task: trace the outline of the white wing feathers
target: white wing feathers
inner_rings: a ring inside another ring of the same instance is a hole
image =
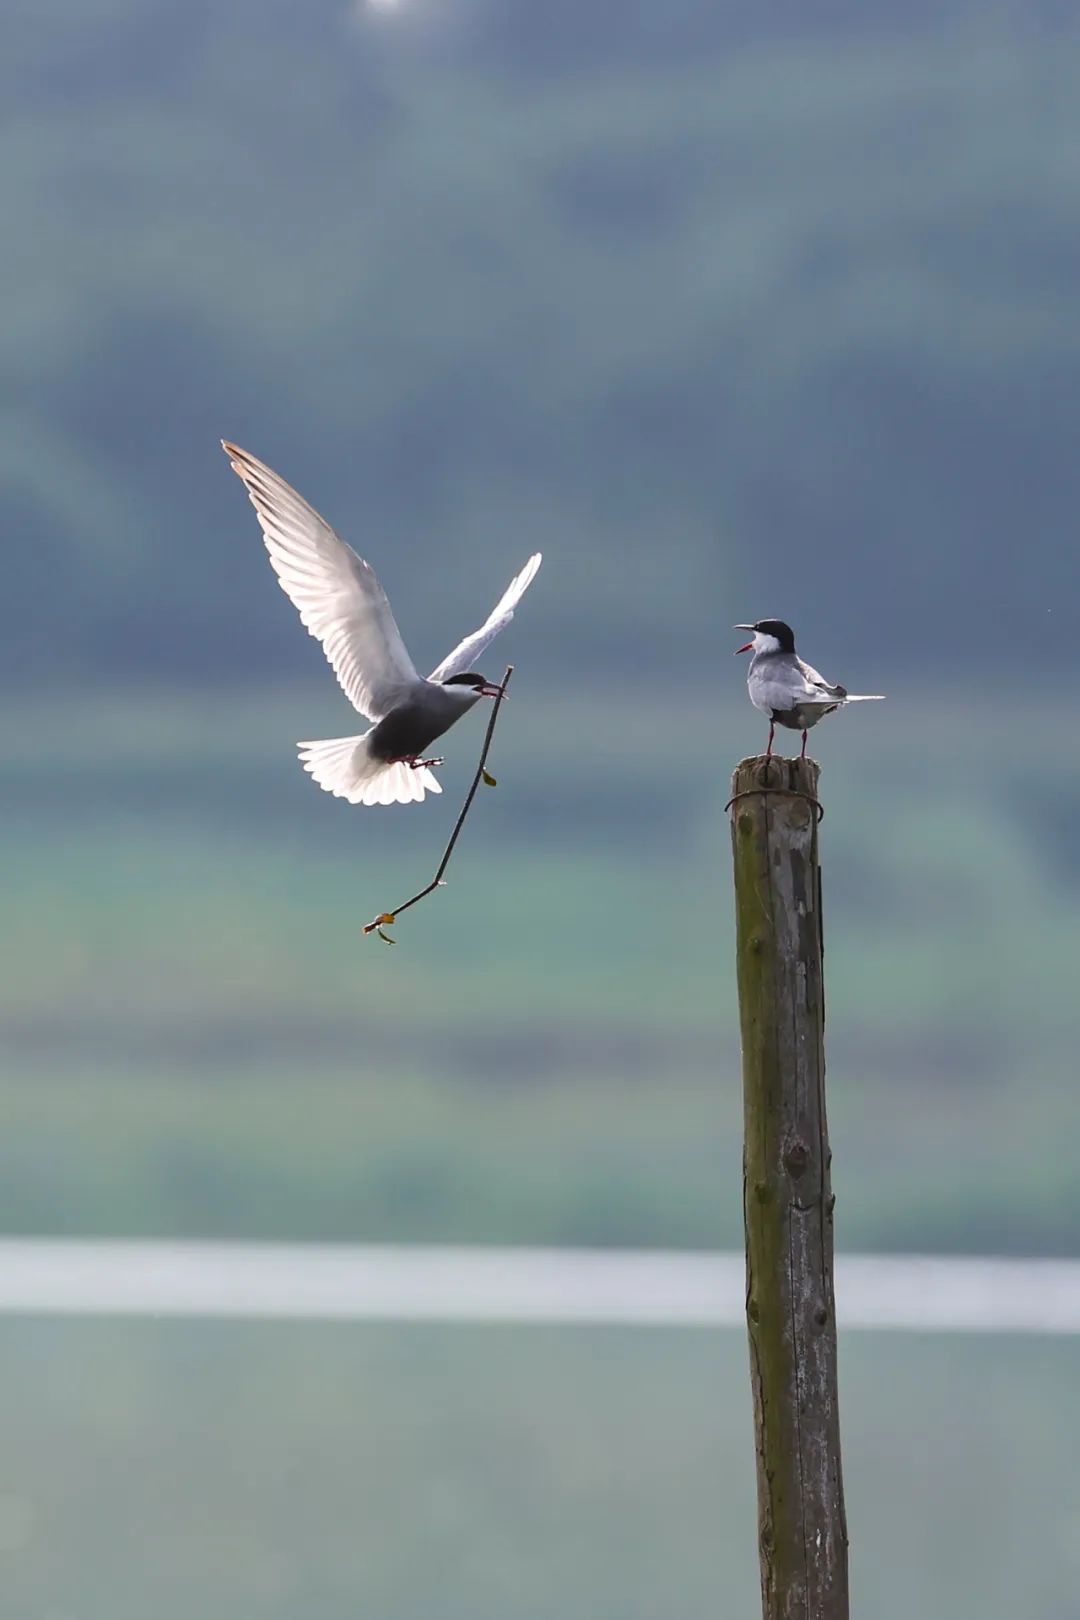
[[[799,697],[798,702],[805,704],[813,703],[845,705],[852,702],[884,700],[882,695],[858,695],[848,693],[843,687],[832,685],[815,669],[800,659],[799,670],[805,681],[806,695]]]
[[[815,669],[800,658],[797,663],[798,673],[802,675],[805,685],[804,693],[800,693],[798,701],[805,702],[835,702],[841,700],[845,695],[842,687],[838,687],[829,682]]]
[[[242,480],[259,519],[270,560],[280,585],[297,609],[304,625],[320,642],[343,690],[355,707],[374,722],[382,718],[419,678],[402,640],[386,596],[370,566],[354,552],[289,484],[255,457],[231,443],[221,441],[235,471]]]
[[[431,673],[429,679],[435,682],[442,682],[454,675],[475,669],[475,662],[494,638],[513,618],[516,606],[536,575],[542,560],[542,554],[536,553],[531,556],[522,570],[511,582],[483,625],[464,639]]]

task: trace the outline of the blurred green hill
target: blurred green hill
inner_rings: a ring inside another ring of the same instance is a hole
[[[359,811],[318,793],[292,757],[291,739],[341,720],[345,702],[324,688],[206,695],[106,690],[28,702],[0,720],[0,837],[18,852],[0,922],[0,1051],[5,1129],[0,1136],[0,1229],[31,1232],[708,1246],[741,1244],[741,1105],[726,815],[728,764],[764,740],[732,662],[731,695],[548,691],[523,667],[495,741],[496,790],[479,799],[442,892],[400,920],[396,950],[361,936],[363,922],[413,892],[431,873],[463,792],[480,727],[475,716],[455,730],[444,797],[401,812]],[[1071,1157],[1048,1149],[1080,1126],[1077,1084],[1075,824],[1080,813],[1080,766],[1020,704],[981,718],[967,693],[949,705],[911,691],[824,724],[813,736],[822,761],[831,1117],[839,1242],[843,1247],[1076,1253],[1080,1197]],[[1013,740],[1007,760],[995,745],[1002,725]]]
[[[89,673],[218,679],[314,667],[261,560],[256,530],[216,446],[225,433],[281,467],[378,566],[415,642],[440,657],[446,602],[472,613],[533,545],[550,554],[528,653],[535,668],[581,667],[701,674],[717,653],[717,623],[782,611],[842,665],[950,668],[958,655],[999,671],[1021,643],[1059,629],[1050,658],[1071,657],[1063,611],[1080,582],[1073,536],[1080,356],[1074,297],[1079,256],[1080,31],[1052,6],[590,7],[473,3],[374,10],[337,3],[169,6],[164,0],[52,0],[9,19],[1,78],[9,126],[0,168],[6,239],[0,360],[8,384],[1,445],[8,590],[19,606],[0,649],[5,678],[27,683]]]

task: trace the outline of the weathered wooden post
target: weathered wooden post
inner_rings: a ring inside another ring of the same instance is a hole
[[[819,767],[813,760],[744,759],[734,771],[731,810],[737,925],[737,964],[744,1094],[744,1204],[748,1323],[757,1461],[759,1553],[764,1620],[848,1620],[847,1535],[840,1454],[833,1265],[833,1205],[825,1100],[823,948],[817,829]]]

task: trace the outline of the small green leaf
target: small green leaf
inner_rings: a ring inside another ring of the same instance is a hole
[[[498,786],[497,779],[484,768],[482,771],[482,779],[486,785],[493,788]]]

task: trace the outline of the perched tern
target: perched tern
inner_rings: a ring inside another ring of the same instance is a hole
[[[795,650],[794,633],[788,624],[778,619],[764,619],[752,624],[735,624],[734,629],[753,632],[753,639],[734,651],[736,655],[752,650],[747,682],[751,703],[771,719],[766,758],[771,757],[776,724],[802,732],[801,759],[805,757],[808,730],[826,715],[850,703],[883,700],[883,695],[851,695],[843,686],[830,684],[811,666],[798,657]]]
[[[365,805],[422,802],[426,792],[439,793],[442,788],[429,768],[443,761],[420,756],[482,697],[497,697],[502,689],[472,669],[475,660],[510,619],[541,564],[541,553],[534,554],[510,584],[482,626],[466,638],[424,679],[417,674],[375,573],[285,481],[262,462],[230,442],[221,441],[255,508],[273,569],[307,629],[320,643],[346,696],[374,725],[360,736],[298,743],[301,762],[321,788],[348,801]]]

